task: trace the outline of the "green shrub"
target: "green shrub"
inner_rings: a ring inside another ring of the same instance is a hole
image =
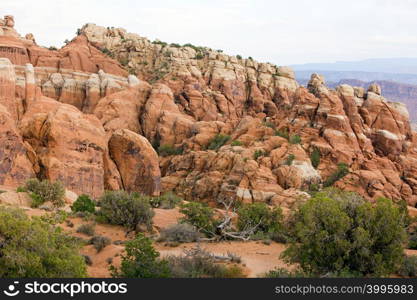
[[[73,278],[86,277],[86,268],[84,260],[82,256],[78,254],[79,249],[79,245],[74,238],[64,234],[60,228],[56,227],[36,217],[28,218],[23,211],[4,207],[0,207],[0,278]]]
[[[319,166],[320,162],[321,154],[319,149],[315,147],[312,152],[310,157],[311,161],[313,167],[316,168]]]
[[[343,163],[339,163],[337,167],[337,170],[327,178],[323,184],[324,187],[329,187],[333,185],[336,182],[346,176],[349,172],[347,164]]]
[[[264,122],[263,125],[267,127],[275,130],[276,126],[274,123],[270,122]]]
[[[25,185],[25,190],[31,193],[31,197],[33,200],[33,206],[37,207],[46,202],[50,202],[56,207],[60,207],[64,206],[64,201],[65,189],[61,182],[57,181],[52,183],[47,180],[40,181],[37,179],[29,179]]]
[[[195,59],[200,60],[204,58],[204,54],[202,53],[197,53],[195,57]]]
[[[182,202],[182,199],[176,195],[172,192],[167,192],[159,196],[150,198],[150,203],[152,207],[157,208],[168,209],[172,209]]]
[[[201,232],[208,236],[215,236],[216,228],[218,224],[214,217],[214,210],[207,206],[197,202],[189,202],[180,206],[180,212],[185,216],[179,220],[182,223],[187,223],[195,227]]]
[[[26,190],[24,187],[20,186],[16,189],[17,194],[18,193],[22,193],[27,191]]]
[[[167,228],[161,231],[161,235],[159,239],[161,241],[185,243],[195,242],[199,240],[200,235],[198,231],[197,231],[195,227],[189,224],[185,223],[182,224],[180,223]]]
[[[233,142],[232,140],[231,146],[241,146],[244,144],[242,142],[238,140],[234,140]]]
[[[230,266],[222,264],[216,263],[212,255],[204,251],[195,251],[192,253],[187,253],[187,255],[179,256],[170,256],[166,258],[171,273],[171,277],[176,278],[242,278],[244,277],[242,269],[236,265]]]
[[[85,212],[94,213],[95,211],[95,202],[87,195],[80,195],[71,207],[71,210],[74,212]]]
[[[300,144],[301,142],[301,137],[298,135],[294,135],[290,136],[289,140],[290,144]]]
[[[376,206],[371,204],[355,193],[347,193],[333,189],[317,193],[298,209],[292,220],[293,228],[291,244],[283,253],[283,258],[289,263],[298,263],[304,272],[320,275],[328,273],[339,274],[356,274],[376,276],[386,276],[396,271],[401,264],[403,257],[403,244],[406,238],[402,214],[399,208],[393,204],[391,200],[383,198],[377,200]]]
[[[92,237],[89,242],[89,244],[93,245],[97,252],[101,252],[105,247],[111,244],[111,242],[110,238],[104,236],[98,235],[93,237]]]
[[[295,158],[295,155],[294,154],[290,154],[290,156],[289,154],[285,162],[285,165],[291,166]]]
[[[208,148],[209,150],[213,150],[217,151],[218,150],[225,144],[230,140],[230,136],[226,135],[218,134],[210,141]]]
[[[159,259],[160,254],[155,250],[150,239],[139,233],[135,239],[126,243],[125,250],[126,255],[122,255],[121,264],[119,268],[112,266],[110,267],[111,273],[113,277],[130,278],[166,278],[170,276],[170,272],[167,261]]]
[[[164,47],[168,44],[165,42],[163,42],[161,41],[156,40],[151,43],[153,44],[158,44],[162,46],[163,47]]]
[[[147,197],[139,196],[122,191],[107,191],[99,200],[100,208],[98,215],[106,222],[112,224],[125,226],[128,230],[137,230],[139,225],[145,225],[149,231],[152,229],[152,220],[154,213]]]
[[[254,234],[261,233],[265,233],[269,237],[274,234],[277,234],[283,231],[283,218],[282,211],[278,206],[272,209],[268,207],[265,203],[259,202],[249,204],[243,204],[237,211],[238,217],[238,221],[237,226],[240,231],[248,230],[246,229],[256,226]]]
[[[87,223],[89,224],[84,224],[80,225],[77,229],[77,233],[81,233],[89,236],[93,236],[95,233],[95,225],[91,223]]]
[[[243,59],[242,58],[242,56],[240,55],[236,55],[236,58],[239,60]]]
[[[411,255],[413,256],[406,256],[401,267],[399,271],[399,275],[406,277],[417,277],[417,256],[415,255]]]
[[[172,47],[179,48],[182,46],[180,44],[176,43],[171,43],[170,46]]]
[[[50,46],[48,49],[52,51],[54,51],[58,50],[57,47],[53,46]]]
[[[304,278],[308,277],[302,270],[296,269],[295,271],[291,271],[283,268],[278,268],[278,267],[260,276],[263,278]]]
[[[179,155],[183,154],[183,150],[184,151],[182,147],[179,147],[177,148],[171,145],[162,145],[158,147],[158,154],[163,157],[174,155]]]
[[[288,140],[289,138],[289,136],[288,129],[286,128],[278,130],[275,131],[275,135],[278,136],[282,137]]]
[[[259,157],[264,156],[267,154],[262,150],[257,150],[255,151],[253,156],[254,160],[257,160]]]

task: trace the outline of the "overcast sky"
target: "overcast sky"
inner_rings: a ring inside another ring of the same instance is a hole
[[[30,32],[34,34],[38,44],[46,46],[61,46],[65,39],[70,39],[75,35],[76,29],[89,22],[104,26],[121,27],[152,40],[157,38],[165,42],[189,43],[206,46],[216,49],[222,49],[229,54],[239,54],[245,57],[251,56],[259,61],[267,61],[282,65],[315,62],[333,62],[339,60],[357,60],[370,58],[417,57],[417,0],[292,0],[211,0],[207,1],[177,0],[149,0],[143,1],[119,0],[1,0],[0,14],[5,15],[10,14],[15,16],[16,28],[22,35]]]

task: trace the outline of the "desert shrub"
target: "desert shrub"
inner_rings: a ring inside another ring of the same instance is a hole
[[[180,206],[180,212],[185,216],[179,220],[182,223],[187,223],[197,228],[197,230],[203,233],[208,236],[211,236],[215,234],[216,228],[218,224],[214,217],[214,210],[211,208],[201,203],[195,202],[189,202]]]
[[[324,187],[329,187],[331,186],[339,180],[346,176],[349,172],[347,164],[343,163],[339,163],[337,167],[337,170],[328,177],[323,184]]]
[[[399,270],[399,275],[406,277],[417,277],[417,256],[415,255],[411,255],[413,256],[406,256],[400,269]]]
[[[210,142],[208,148],[210,150],[215,150],[217,151],[219,149],[230,140],[230,136],[228,135],[217,134]]]
[[[150,198],[150,203],[152,207],[157,208],[167,209],[171,209],[175,208],[175,206],[182,202],[182,199],[176,195],[172,192],[167,192],[159,196]]]
[[[101,219],[108,223],[112,224],[125,226],[128,230],[136,230],[139,225],[145,225],[149,231],[152,227],[152,220],[154,213],[147,197],[140,196],[136,196],[125,191],[108,191],[101,197],[99,202],[100,206],[100,209],[98,213]]]
[[[17,187],[16,191],[17,193],[21,193],[26,192],[26,189],[24,187],[20,186],[18,187]]]
[[[160,254],[155,250],[150,239],[139,233],[136,238],[126,243],[125,249],[125,253],[121,258],[121,264],[119,268],[110,265],[110,270],[113,277],[130,278],[166,278],[170,276],[170,272],[167,261],[159,259]]]
[[[48,49],[52,51],[54,51],[58,50],[57,47],[53,46],[50,46]]]
[[[47,180],[40,181],[37,179],[29,179],[24,186],[25,190],[31,193],[31,197],[33,200],[33,206],[37,207],[42,204],[49,201],[56,207],[61,207],[64,205],[64,201],[65,189],[61,182],[57,181],[52,183]]]
[[[241,146],[244,144],[242,142],[238,140],[234,140],[233,142],[232,140],[231,146]]]
[[[91,223],[87,223],[89,224],[84,224],[80,225],[77,229],[77,233],[81,233],[89,236],[93,236],[95,233],[95,225]]]
[[[71,210],[74,212],[85,212],[94,213],[95,211],[95,202],[87,195],[80,195],[71,207]]]
[[[298,135],[294,135],[290,136],[289,140],[290,144],[300,144],[301,142],[301,137]]]
[[[67,212],[62,210],[59,210],[54,212],[45,214],[40,217],[41,220],[46,222],[52,225],[62,224],[63,223],[67,220],[68,214]]]
[[[263,125],[269,128],[274,129],[276,128],[276,125],[274,123],[270,122],[264,122]]]
[[[287,262],[298,263],[305,272],[318,275],[329,273],[340,274],[344,273],[377,276],[384,276],[396,271],[402,262],[403,254],[403,244],[406,237],[402,213],[398,207],[393,204],[391,200],[383,198],[378,199],[374,206],[355,193],[347,193],[333,189],[317,193],[298,209],[293,217],[292,238],[290,245],[283,253],[283,257]]]
[[[179,48],[182,46],[180,44],[176,43],[171,43],[170,46],[172,47]]]
[[[260,277],[265,278],[303,278],[310,277],[302,271],[303,270],[297,269],[292,271],[282,268],[276,267],[278,268],[276,268],[265,273],[260,276]]]
[[[86,268],[84,260],[82,256],[78,254],[79,246],[75,239],[63,233],[61,229],[50,224],[36,217],[28,218],[23,211],[4,207],[0,207],[0,278],[14,278],[18,277],[25,278],[74,278],[86,276]]]
[[[295,155],[293,154],[289,154],[291,155],[288,155],[287,159],[286,157],[285,165],[291,166],[295,158]]]
[[[265,203],[257,202],[250,204],[244,204],[237,210],[238,218],[237,226],[239,230],[243,231],[249,228],[256,226],[254,234],[259,233],[263,233],[269,236],[275,234],[282,232],[283,228],[282,224],[283,220],[282,210],[278,206],[272,209],[268,207]]]
[[[179,147],[177,148],[171,145],[162,145],[158,147],[158,151],[157,151],[159,155],[164,157],[174,155],[179,155],[183,154],[183,150],[184,151],[182,147]]]
[[[84,259],[85,263],[89,266],[90,266],[94,263],[93,262],[90,256],[86,255],[82,255],[82,256]]]
[[[194,226],[191,225],[186,223],[180,223],[167,228],[161,231],[161,235],[159,239],[160,241],[175,242],[183,243],[194,242],[198,241],[200,235],[199,233]]]
[[[284,128],[284,129],[277,130],[275,131],[275,135],[278,136],[282,137],[288,140],[289,138],[289,136],[288,129]]]
[[[320,162],[320,158],[321,156],[320,151],[319,149],[315,147],[312,152],[310,157],[311,161],[313,167],[316,168],[319,166]]]
[[[242,56],[240,55],[236,55],[236,58],[240,60],[242,59]]]
[[[196,54],[195,59],[200,60],[204,58],[204,54],[200,52]]]
[[[156,40],[151,43],[153,44],[158,44],[162,46],[163,47],[164,47],[168,44],[167,43],[162,41]]]
[[[193,249],[181,256],[170,256],[166,258],[171,274],[170,276],[174,278],[244,278],[242,269],[238,266],[234,265],[230,266],[223,264],[217,263],[212,254],[200,249]]]
[[[317,192],[321,189],[320,188],[318,184],[315,184],[313,183],[309,185],[309,192],[312,193]]]
[[[93,245],[95,249],[99,252],[107,246],[111,244],[111,242],[110,238],[103,236],[99,235],[95,235],[97,236],[94,236],[90,239],[89,244]]]
[[[267,154],[262,150],[257,150],[255,151],[253,156],[254,160],[257,160],[259,157],[264,156]]]

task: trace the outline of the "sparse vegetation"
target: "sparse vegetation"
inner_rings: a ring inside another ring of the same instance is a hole
[[[32,205],[34,207],[38,207],[46,202],[50,202],[56,207],[61,207],[64,205],[64,201],[65,189],[61,182],[57,181],[52,183],[47,180],[40,181],[37,179],[29,179],[26,183],[24,189],[25,191],[29,192],[32,199],[33,200]]]
[[[97,252],[101,252],[105,247],[111,244],[111,242],[110,238],[104,236],[98,235],[96,235],[91,238],[89,242],[92,246],[93,245]]]
[[[129,193],[124,191],[107,191],[99,200],[100,208],[98,215],[106,222],[112,224],[125,226],[129,230],[138,230],[140,225],[144,225],[149,231],[152,227],[152,220],[154,213],[147,197]]]
[[[231,137],[228,135],[217,134],[210,142],[208,148],[209,150],[213,150],[217,151],[218,150],[229,141]]]
[[[333,185],[336,182],[346,176],[349,172],[349,170],[347,164],[343,163],[339,163],[337,167],[337,170],[329,176],[330,177],[326,179],[323,184],[324,187],[329,187]]]
[[[293,154],[289,154],[285,162],[285,165],[291,166],[293,162],[295,159],[295,155]]]
[[[195,202],[189,202],[180,206],[180,212],[185,216],[179,221],[182,223],[187,223],[195,227],[201,232],[207,236],[211,237],[215,235],[217,224],[218,226],[218,221],[215,220],[214,215],[214,210],[211,208],[201,203]]]
[[[253,156],[254,160],[257,160],[258,158],[266,155],[265,151],[261,150],[258,149],[257,151],[256,149]]]
[[[286,128],[278,130],[275,131],[275,135],[278,136],[282,137],[288,140],[289,138],[289,136],[288,129]]]
[[[238,221],[237,226],[240,231],[244,231],[249,228],[254,227],[253,234],[255,235],[260,233],[264,234],[264,238],[271,238],[275,235],[281,234],[283,230],[283,219],[282,210],[278,207],[273,208],[269,208],[265,203],[257,202],[250,204],[243,204],[237,211],[238,217]]]
[[[170,256],[166,258],[170,271],[170,277],[177,278],[240,278],[244,277],[242,269],[236,265],[228,265],[217,263],[213,255],[203,250],[197,248],[186,252],[185,255],[179,256]]]
[[[54,226],[36,217],[29,218],[21,210],[3,207],[0,207],[0,278],[75,278],[86,277],[86,268],[84,258],[78,254],[79,246],[76,239],[64,234],[61,229]]]
[[[403,246],[406,236],[404,226],[404,218],[400,209],[388,199],[380,198],[374,206],[355,193],[349,193],[334,189],[327,189],[317,193],[313,197],[300,207],[293,217],[292,236],[290,245],[284,253],[282,258],[291,263],[298,263],[304,272],[318,276],[325,274],[341,275],[346,274],[358,276],[385,276],[394,272],[401,266],[403,258]]]
[[[244,144],[242,142],[238,140],[234,140],[233,142],[232,140],[231,146],[241,146]]]
[[[80,195],[71,207],[71,210],[76,213],[77,212],[83,212],[94,213],[95,211],[95,202],[87,195]]]
[[[81,233],[90,236],[94,236],[95,232],[95,224],[89,223],[85,224],[83,224],[78,227],[77,229],[77,233]]]
[[[300,144],[301,142],[302,141],[300,136],[298,135],[293,135],[291,136],[290,136],[289,140],[290,144]]]
[[[167,192],[159,196],[150,198],[150,203],[154,208],[171,209],[175,208],[175,206],[181,203],[182,201],[183,200],[172,192]]]
[[[311,161],[312,165],[316,170],[318,166],[319,166],[321,157],[320,150],[317,148],[315,146],[310,156]]]
[[[168,43],[164,42],[158,40],[156,40],[151,43],[153,44],[161,45],[163,47],[167,46],[167,44]]]
[[[159,259],[160,254],[156,251],[152,245],[152,241],[142,234],[138,234],[136,238],[126,243],[125,250],[126,254],[122,255],[120,269],[110,265],[110,270],[113,277],[130,278],[166,278],[170,277],[170,270],[167,261]]]
[[[176,148],[175,146],[165,144],[158,147],[158,154],[163,157],[174,155],[179,155],[183,154],[184,149],[181,147]]]
[[[57,47],[53,46],[50,46],[48,49],[52,51],[54,51],[58,50]]]
[[[184,243],[195,242],[199,240],[200,235],[199,233],[194,226],[191,225],[186,223],[178,223],[180,224],[173,225],[161,231],[161,235],[160,236],[159,241],[166,242],[175,242]]]
[[[242,58],[242,56],[240,55],[236,55],[236,58],[239,60],[243,59]]]

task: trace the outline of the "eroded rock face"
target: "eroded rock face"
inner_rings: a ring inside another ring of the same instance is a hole
[[[67,188],[79,194],[88,194],[94,197],[99,197],[104,189],[104,159],[107,149],[105,132],[99,120],[91,115],[85,115],[73,106],[60,103],[52,99],[43,97],[30,106],[20,124],[20,129],[24,138],[33,148],[37,156],[37,161],[40,167],[37,177],[46,178],[52,181],[61,180]]]
[[[161,175],[159,167],[158,156],[154,149],[146,138],[138,134],[127,129],[121,129],[114,132],[109,141],[109,149],[111,157],[115,162],[120,173],[122,180],[124,189],[131,192],[139,192],[150,195],[157,196],[160,194],[160,187]]]
[[[34,161],[35,159],[35,154],[29,145],[24,142],[17,129],[15,124],[15,120],[5,106],[0,105],[0,185],[17,186],[26,180],[34,177],[35,173],[33,169],[33,165],[29,157]]]

